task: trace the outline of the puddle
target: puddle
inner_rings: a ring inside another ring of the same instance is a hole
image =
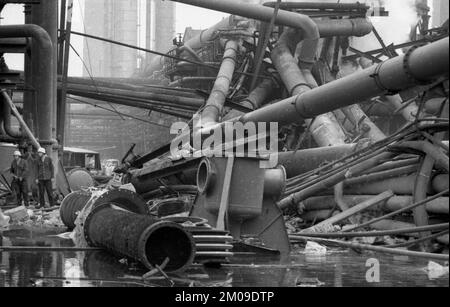
[[[231,263],[220,268],[208,268],[196,265],[183,274],[171,275],[176,286],[234,287],[288,287],[303,286],[346,287],[361,286],[376,287],[449,286],[448,275],[436,280],[429,280],[427,274],[424,270],[428,263],[426,259],[416,259],[371,253],[362,255],[352,251],[335,250],[319,257],[310,256],[299,252],[293,254],[287,259],[281,260],[273,257],[262,257],[251,254],[240,254],[234,257]],[[169,286],[168,281],[158,276],[145,282],[141,278],[148,271],[139,265],[119,262],[120,259],[102,251],[77,252],[69,251],[47,252],[7,251],[0,253],[0,287],[127,287],[152,287]],[[19,228],[5,231],[0,236],[0,246],[28,246],[73,247],[72,241],[57,236],[62,231]],[[380,283],[368,283],[365,276],[370,268],[365,266],[370,258],[376,259],[380,265]]]

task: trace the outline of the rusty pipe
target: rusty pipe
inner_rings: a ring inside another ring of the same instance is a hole
[[[280,9],[286,10],[297,9],[301,9],[324,10],[358,10],[367,11],[370,7],[362,3],[356,2],[358,3],[335,3],[307,2],[284,2],[280,4]],[[274,7],[276,2],[267,2],[263,5],[270,7]]]
[[[401,109],[401,113],[405,120],[409,122],[414,122],[418,113],[418,107],[416,103],[412,103],[407,106],[403,106],[403,100],[401,96],[399,95],[395,95],[391,96],[385,96],[385,99],[397,110]],[[368,59],[364,58],[360,58],[359,62],[360,66],[364,69],[371,67],[374,63]]]
[[[53,105],[55,105],[56,95],[56,88],[54,87],[54,83],[56,76],[54,73],[54,63],[55,55],[52,41],[48,33],[43,28],[36,25],[28,24],[24,25],[12,25],[0,26],[0,38],[19,38],[23,37],[28,38],[32,38],[34,42],[39,50],[39,58],[34,59],[37,63],[38,71],[34,72],[36,76],[38,76],[36,85],[37,101],[39,109],[39,139],[42,141],[52,141],[52,123]]]
[[[168,259],[170,260],[164,270],[169,272],[174,272],[183,270],[189,267],[192,263],[194,259],[196,250],[194,240],[191,234],[184,230],[183,227],[173,222],[162,221],[146,215],[140,215],[127,211],[114,209],[110,204],[106,204],[94,208],[87,218],[84,224],[84,232],[89,245],[95,247],[102,247],[122,257],[124,256],[132,258],[142,263],[146,268],[152,269],[157,265],[161,265]]]
[[[240,104],[252,110],[258,109],[265,104],[268,100],[270,96],[272,96],[274,90],[275,90],[276,86],[275,82],[271,79],[265,79],[257,86],[256,86],[254,90],[249,94],[247,98],[243,100]],[[228,121],[243,115],[244,113],[240,111],[236,110],[230,110],[230,112],[224,117],[224,121]]]

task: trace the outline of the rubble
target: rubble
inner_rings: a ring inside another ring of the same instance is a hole
[[[30,218],[26,207],[25,206],[21,206],[5,211],[3,214],[9,216],[12,223],[18,223],[25,220]]]
[[[449,274],[449,269],[448,262],[446,266],[443,266],[435,262],[431,261],[428,264],[428,268],[427,266],[426,271],[430,280],[438,279],[444,276]]]
[[[407,42],[387,44],[369,19],[372,8],[363,3],[270,3],[262,5],[233,0],[172,0],[233,15],[203,31],[187,30],[184,37],[175,38],[171,49],[164,53],[84,33],[61,29],[61,41],[45,21],[40,25],[0,26],[0,39],[20,38],[26,41],[26,49],[34,54],[26,65],[23,80],[39,90],[34,100],[25,92],[22,115],[18,110],[10,87],[2,89],[0,103],[0,139],[15,143],[28,142],[35,150],[42,146],[58,160],[57,148],[64,148],[67,94],[73,99],[83,98],[96,108],[104,102],[171,116],[169,122],[179,121],[172,142],[148,152],[138,152],[141,148],[135,143],[121,159],[112,179],[100,187],[83,190],[81,184],[72,192],[63,165],[59,166],[58,192],[64,198],[59,209],[32,210],[21,206],[0,213],[0,227],[10,226],[67,227],[78,249],[100,248],[120,257],[117,263],[130,266],[135,262],[143,264],[149,272],[141,277],[145,282],[158,278],[172,287],[178,280],[165,272],[184,270],[192,264],[224,265],[237,253],[276,254],[285,259],[291,254],[293,246],[301,247],[307,263],[325,262],[332,248],[448,262],[449,226],[449,144],[448,25],[429,30],[428,17],[418,5],[413,13],[418,20]],[[71,34],[152,54],[132,78],[81,78],[67,76],[68,54],[58,64],[59,77],[50,68],[58,57],[49,48],[59,43],[62,50],[69,50]],[[448,267],[430,261],[427,270],[430,280],[448,275]],[[319,279],[298,277],[295,286],[324,286]],[[7,178],[2,178],[0,202],[10,191]],[[11,116],[16,118],[22,129],[11,126]],[[376,10],[385,18],[389,13],[382,7]],[[367,51],[374,41],[381,48]],[[189,280],[182,280],[188,286],[198,285]],[[14,82],[6,82],[17,91]],[[60,92],[57,98],[55,83]]]
[[[319,244],[315,242],[309,241],[307,243],[304,251],[306,255],[311,256],[322,256],[326,255],[327,251],[326,247]]]

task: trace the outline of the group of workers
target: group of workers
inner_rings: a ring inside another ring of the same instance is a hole
[[[36,184],[38,185],[39,197],[39,204],[38,209],[50,207],[54,207],[53,188],[53,182],[55,173],[52,159],[47,154],[45,148],[39,148],[37,152],[38,156],[35,162],[37,169],[37,175]],[[28,193],[28,162],[23,157],[21,152],[17,150],[13,155],[14,158],[11,164],[10,171],[13,178],[11,187],[16,196],[19,207],[23,204],[27,207],[29,206]],[[49,201],[49,205],[46,204],[45,199],[45,193],[46,193]]]

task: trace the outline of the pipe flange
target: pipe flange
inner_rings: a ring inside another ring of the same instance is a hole
[[[291,90],[289,94],[290,96],[294,96],[294,92],[297,88],[301,86],[305,86],[309,88],[311,91],[313,88],[313,86],[307,83],[300,83],[296,85],[291,89]]]
[[[299,110],[299,106],[302,105],[299,103],[299,99],[300,101],[302,95],[300,94],[301,95],[297,95],[295,99],[292,103],[293,104],[295,109],[297,113],[302,119],[308,118],[306,112],[301,112],[301,110]]]
[[[230,60],[235,63],[237,63],[236,57],[234,56],[225,56],[222,58],[222,62],[227,61],[225,60]],[[237,53],[237,52],[234,48],[233,50]]]
[[[418,44],[414,46],[413,46],[405,53],[403,61],[403,65],[404,71],[410,81],[419,85],[427,85],[431,83],[433,81],[429,81],[421,80],[415,77],[411,69],[410,64],[410,58],[412,54],[415,50],[424,46],[428,44]]]
[[[375,72],[369,77],[373,78],[378,88],[385,92],[385,95],[390,96],[398,94],[400,91],[401,93],[401,89],[391,89],[385,86],[382,82],[380,76],[380,72],[385,62],[380,62],[375,69]]]

